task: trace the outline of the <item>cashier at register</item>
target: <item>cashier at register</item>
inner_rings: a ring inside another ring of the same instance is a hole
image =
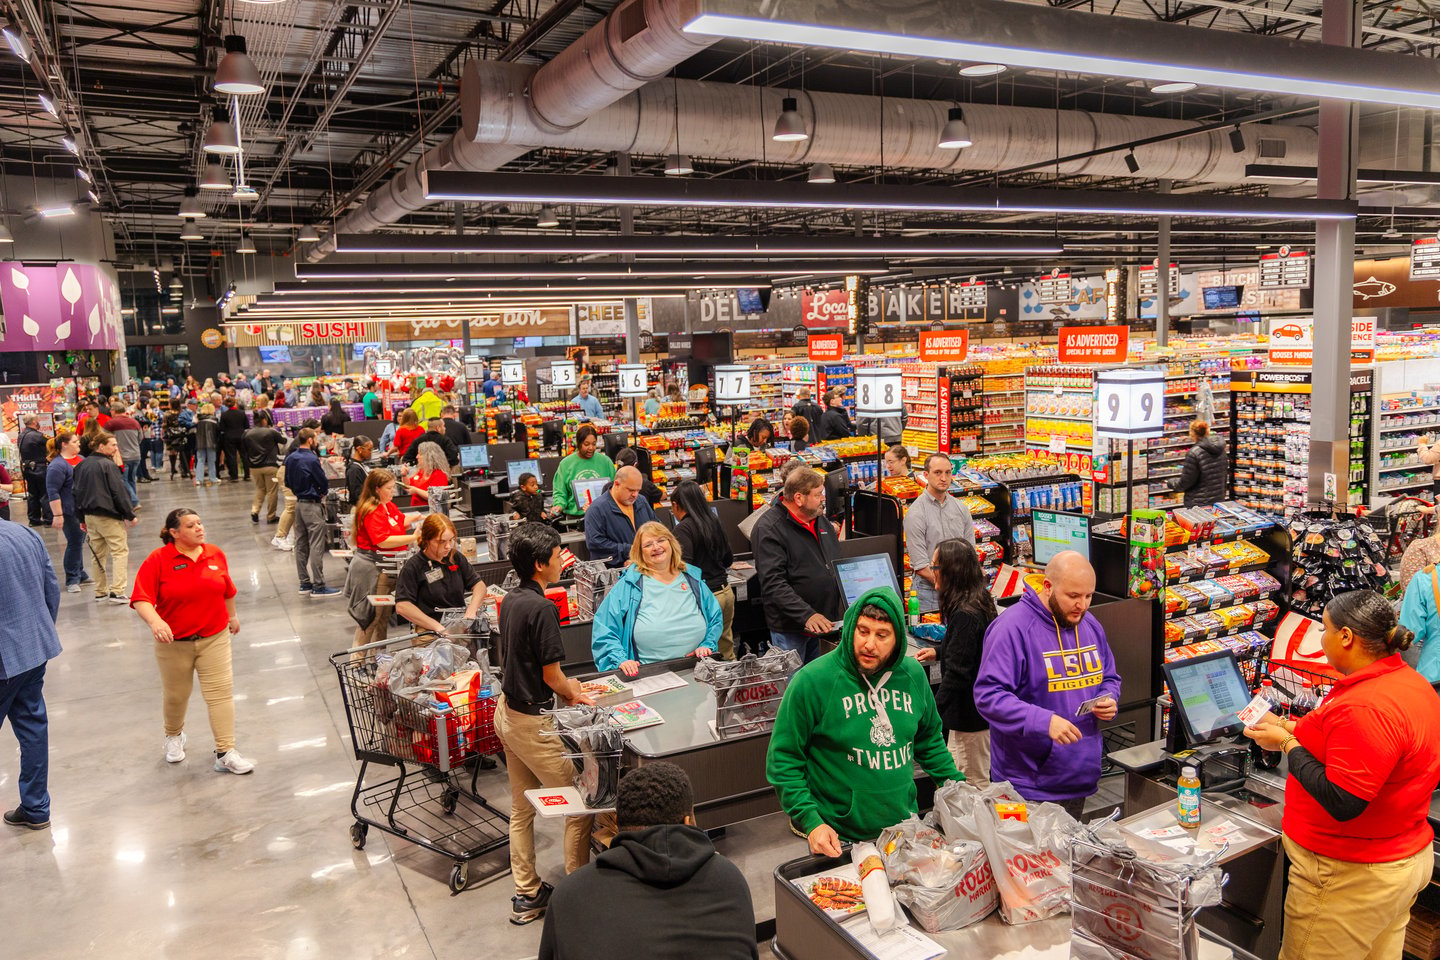
[[[479,574],[456,549],[456,530],[449,518],[441,514],[429,514],[420,526],[417,545],[419,549],[400,569],[395,586],[396,612],[420,630],[441,633],[445,630],[438,617],[441,609],[465,607],[464,617],[471,620],[477,615],[488,589]]]
[[[1288,761],[1282,843],[1291,862],[1280,960],[1400,960],[1412,904],[1429,882],[1434,868],[1433,831],[1427,818],[1440,771],[1440,701],[1431,685],[1400,658],[1413,639],[1380,593],[1364,590],[1340,594],[1326,606],[1321,644],[1328,663],[1342,675],[1318,709],[1297,721],[1281,721],[1268,713],[1245,734],[1266,749],[1284,752]]]

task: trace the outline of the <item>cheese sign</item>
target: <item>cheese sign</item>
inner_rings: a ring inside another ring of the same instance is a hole
[[[969,330],[924,332],[919,332],[919,357],[922,362],[963,362],[968,354]]]
[[[1059,332],[1058,358],[1061,363],[1123,363],[1127,357],[1129,328],[1124,325],[1107,326],[1078,326],[1062,327]]]
[[[647,379],[647,367],[643,364],[618,364],[619,382],[619,396],[626,398],[637,398],[644,397],[647,393],[648,384]]]
[[[813,361],[822,362],[835,362],[841,360],[844,355],[844,338],[842,334],[810,334],[807,340],[807,346],[808,358]]]
[[[501,362],[501,380],[504,385],[523,385],[525,381],[525,368],[523,360],[516,358],[504,358]]]
[[[716,403],[724,405],[743,405],[751,402],[751,372],[749,367],[744,365],[720,365],[715,367]]]

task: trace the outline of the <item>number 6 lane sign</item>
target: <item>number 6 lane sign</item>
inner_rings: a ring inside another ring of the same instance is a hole
[[[647,367],[643,364],[618,364],[619,382],[619,395],[623,398],[635,398],[644,397],[647,392]]]
[[[1152,370],[1114,370],[1096,372],[1094,414],[1094,436],[1135,440],[1161,437],[1164,432],[1164,408],[1165,382],[1163,373]]]

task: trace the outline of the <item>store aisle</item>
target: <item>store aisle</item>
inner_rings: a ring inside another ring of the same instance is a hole
[[[4,904],[5,955],[68,958],[99,953],[113,960],[219,954],[230,960],[391,957],[460,959],[482,952],[499,960],[535,955],[541,926],[515,927],[506,922],[512,890],[504,851],[471,865],[472,889],[452,898],[445,884],[450,862],[373,830],[363,853],[350,847],[348,806],[356,772],[330,654],[347,646],[353,629],[341,600],[314,601],[297,596],[293,558],[268,546],[275,528],[249,522],[250,487],[236,483],[208,489],[164,480],[141,487],[142,520],[130,534],[131,572],[155,545],[164,512],[180,504],[196,507],[206,524],[208,540],[226,551],[237,587],[241,631],[234,641],[238,748],[257,765],[251,776],[212,773],[213,745],[197,685],[187,717],[188,760],[176,765],[164,763],[159,681],[149,632],[130,609],[94,602],[90,593],[63,594],[59,626],[65,652],[49,666],[46,688],[50,719],[52,829],[0,833],[0,904]],[[718,848],[746,871],[760,917],[773,916],[770,870],[804,851],[777,816],[733,828]],[[9,729],[0,734],[0,797],[13,803],[19,751]],[[536,834],[540,868],[552,879],[560,873],[559,826],[546,823]],[[508,793],[503,768],[482,775],[480,791],[504,810]],[[43,530],[54,563],[59,564],[62,542],[58,531]],[[339,561],[326,560],[335,583],[343,577]],[[6,597],[0,608],[25,599]]]

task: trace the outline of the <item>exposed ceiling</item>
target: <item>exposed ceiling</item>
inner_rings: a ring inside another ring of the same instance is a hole
[[[233,250],[245,224],[262,252],[288,250],[302,224],[326,228],[426,150],[447,140],[460,125],[459,80],[469,59],[544,65],[612,11],[617,0],[490,0],[470,6],[429,0],[291,0],[270,4],[225,0],[152,0],[142,5],[72,0],[0,0],[36,44],[33,68],[0,47],[0,161],[8,176],[73,177],[77,161],[60,143],[66,125],[74,132],[123,259],[186,258],[192,263],[216,250]],[[1014,69],[984,79],[961,76],[955,63],[723,40],[675,67],[674,78],[748,86],[1171,120],[1226,126],[1256,121],[1314,127],[1316,101],[1203,87],[1177,96],[1153,94],[1149,82]],[[772,210],[697,210],[661,206],[632,208],[636,233],[771,231],[790,233],[1056,233],[1072,247],[1063,260],[1080,265],[1154,256],[1155,223],[1115,217],[972,216]],[[200,144],[217,97],[208,86],[228,34],[243,35],[268,91],[238,100],[246,179],[260,194],[255,203],[202,193],[204,241],[181,242],[176,209],[205,166]],[[1222,38],[1229,31],[1318,40],[1318,2],[1264,3],[1064,0],[1047,5],[1187,24]],[[898,168],[882,160],[835,168],[843,182],[1155,190],[1155,178],[1064,172],[1044,143],[1035,143],[1029,161],[986,172]],[[1309,241],[1309,225],[1184,221],[1175,225],[1175,259],[1189,263],[1251,260],[1258,245]],[[1428,112],[1367,107],[1362,113],[1362,166],[1429,171],[1432,152]],[[1440,219],[1434,188],[1370,186],[1369,207],[1356,232],[1363,251],[1394,245],[1392,218],[1405,235],[1434,232]],[[1362,44],[1370,49],[1432,58],[1440,48],[1435,11],[1424,0],[1364,4]],[[508,172],[579,174],[602,172],[612,159],[609,151],[542,146],[502,166]],[[808,164],[694,155],[694,177],[805,180]],[[469,231],[535,232],[536,204],[458,204],[460,225]],[[617,233],[622,215],[616,208],[562,207],[558,232]],[[457,204],[432,204],[387,228],[398,233],[454,233]],[[1279,187],[1260,181],[1218,184],[1176,182],[1171,189],[1304,197],[1314,185]],[[632,174],[663,176],[664,155],[631,156]],[[59,118],[41,108],[41,89],[58,100]],[[1125,144],[1106,144],[1107,153],[1124,154]],[[78,199],[90,186],[76,179]]]

